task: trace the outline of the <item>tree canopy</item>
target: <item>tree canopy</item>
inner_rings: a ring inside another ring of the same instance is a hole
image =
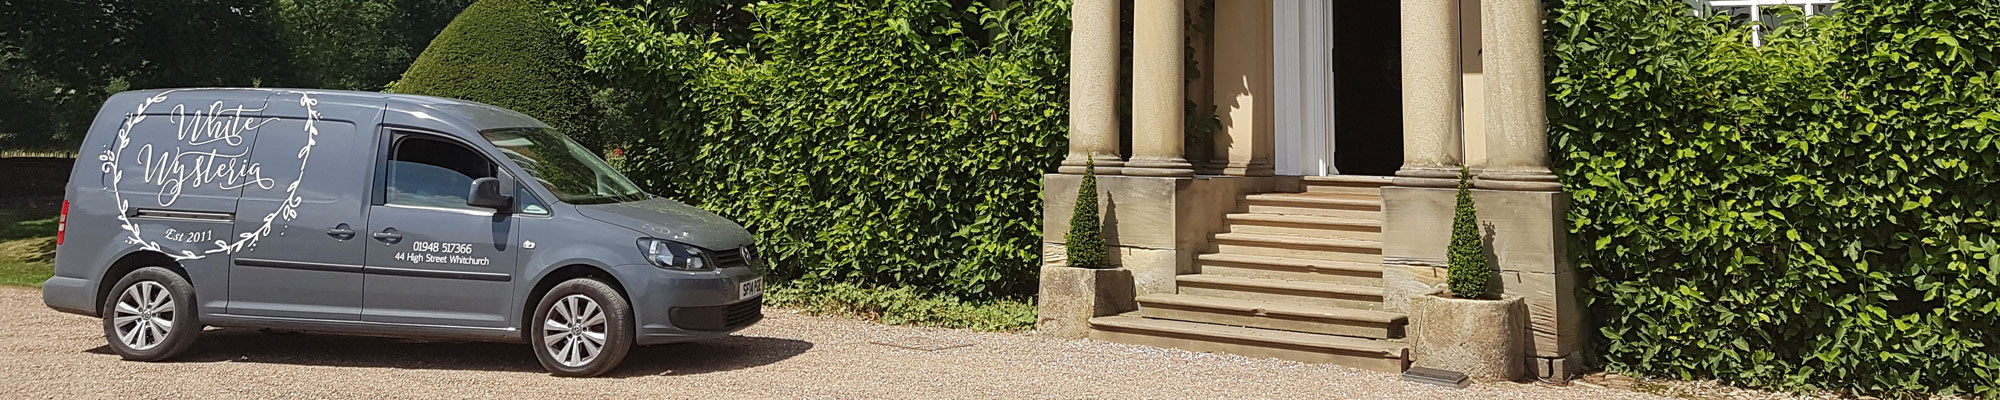
[[[386,86],[469,0],[0,0],[0,41],[0,111],[0,149],[68,150],[76,144],[101,102],[112,93],[135,89],[202,86],[246,86],[378,90]]]

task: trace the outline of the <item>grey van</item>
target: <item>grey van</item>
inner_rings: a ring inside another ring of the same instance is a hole
[[[645,193],[591,152],[536,119],[498,107],[453,99],[380,93],[266,89],[177,89],[124,92],[111,97],[96,116],[65,190],[54,275],[42,286],[45,304],[59,311],[99,317],[110,348],[127,360],[165,360],[188,349],[205,326],[528,343],[545,369],[562,376],[595,376],[616,367],[632,346],[722,337],[760,321],[764,266],[746,229],[707,211]]]

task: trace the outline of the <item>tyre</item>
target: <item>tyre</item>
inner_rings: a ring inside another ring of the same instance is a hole
[[[632,346],[634,331],[629,302],[607,284],[593,279],[579,278],[566,281],[554,287],[541,299],[530,322],[530,342],[540,363],[554,375],[584,377],[600,375],[618,366]]]
[[[195,310],[197,305],[193,286],[179,274],[162,267],[144,267],[128,273],[117,282],[107,296],[100,311],[104,332],[110,348],[124,359],[140,361],[157,361],[169,359],[182,353],[192,346],[203,327]]]

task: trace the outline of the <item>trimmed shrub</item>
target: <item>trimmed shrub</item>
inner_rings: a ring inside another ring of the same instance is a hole
[[[2000,178],[2000,75],[2000,5],[1988,0],[1845,0],[1833,17],[1791,18],[1757,49],[1747,44],[1747,27],[1729,26],[1726,17],[1695,18],[1679,0],[1567,0],[1556,2],[1545,25],[1553,160],[1574,203],[1569,217],[1577,265],[1594,275],[1585,295],[1603,336],[1598,350],[1611,369],[1635,374],[1717,379],[1755,386],[1897,395],[1937,392],[2000,397],[2000,194],[1993,186]]]
[[[545,11],[545,6],[532,0],[478,0],[464,10],[437,36],[393,86],[395,92],[470,100],[510,109],[534,117],[571,136],[588,147],[601,149],[608,144],[591,134],[592,113],[591,90],[582,68],[577,65],[581,60],[580,48]]]
[[[1070,230],[1065,236],[1065,249],[1069,267],[1082,268],[1100,268],[1109,266],[1106,261],[1107,253],[1101,233],[1101,219],[1098,207],[1099,199],[1095,176],[1094,160],[1088,160],[1074,205],[1074,210],[1070,224]]]
[[[780,2],[701,0],[647,5],[621,1],[563,5],[564,21],[586,47],[586,66],[611,78],[616,86],[639,94],[629,114],[647,116],[640,140],[625,152],[627,173],[649,189],[737,220],[752,230],[774,264],[773,279],[908,288],[969,299],[1024,296],[1033,293],[1040,249],[1040,177],[1057,165],[1065,149],[1068,22],[1067,2],[1015,1],[995,9],[982,0],[796,0]]]
[[[1474,200],[1471,195],[1472,179],[1468,168],[1462,167],[1456,197],[1455,211],[1447,265],[1448,286],[1454,295],[1461,298],[1473,299],[1493,297],[1489,282],[1495,274],[1487,257],[1485,244],[1480,233]]]

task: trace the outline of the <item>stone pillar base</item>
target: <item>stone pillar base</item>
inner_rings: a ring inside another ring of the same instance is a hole
[[[1589,369],[1584,356],[1581,352],[1575,352],[1559,357],[1545,357],[1531,356],[1527,358],[1528,364],[1528,371],[1535,377],[1540,380],[1558,383],[1562,383],[1579,376]]]
[[[1089,318],[1113,315],[1136,310],[1132,273],[1125,269],[1089,269],[1060,266],[1044,266],[1041,271],[1037,311],[1037,332],[1056,337],[1078,339],[1087,337],[1090,330]]]
[[[1122,172],[1127,175],[1138,176],[1169,177],[1184,177],[1193,176],[1193,165],[1184,159],[1178,158],[1156,158],[1136,157],[1127,162]]]
[[[1097,180],[1103,233],[1111,263],[1131,271],[1138,294],[1176,293],[1175,276],[1198,272],[1192,258],[1208,246],[1208,236],[1224,229],[1224,216],[1234,210],[1240,195],[1273,192],[1280,179],[1221,176],[1179,178],[1135,176],[1138,169],[1128,162],[1125,176],[1100,176]],[[1076,175],[1052,174],[1044,176],[1042,198],[1044,264],[1061,265],[1057,261],[1074,209],[1074,200],[1083,177]]]
[[[1531,170],[1488,170],[1480,171],[1474,181],[1474,186],[1481,189],[1525,191],[1561,191],[1561,186],[1556,176],[1544,169],[1539,171]]]
[[[1533,371],[1551,370],[1549,378],[1567,373],[1571,376],[1584,365],[1575,355],[1587,347],[1591,332],[1578,289],[1589,281],[1572,265],[1568,252],[1567,224],[1568,196],[1560,191],[1509,191],[1473,189],[1482,236],[1487,239],[1498,276],[1494,282],[1505,295],[1521,297],[1527,305],[1524,364],[1541,363]],[[1447,280],[1446,264],[1456,193],[1454,189],[1392,186],[1383,188],[1384,207],[1383,250],[1384,311],[1409,312],[1414,300],[1442,287]],[[1533,360],[1566,360],[1560,363]]]
[[[1085,172],[1087,165],[1086,157],[1094,159],[1095,169],[1097,175],[1120,175],[1125,162],[1122,158],[1114,154],[1097,154],[1093,156],[1086,156],[1081,154],[1071,153],[1062,163],[1057,172],[1063,174],[1081,175]]]
[[[1450,169],[1406,166],[1396,172],[1391,184],[1395,186],[1408,187],[1451,188],[1456,188],[1459,171]]]

